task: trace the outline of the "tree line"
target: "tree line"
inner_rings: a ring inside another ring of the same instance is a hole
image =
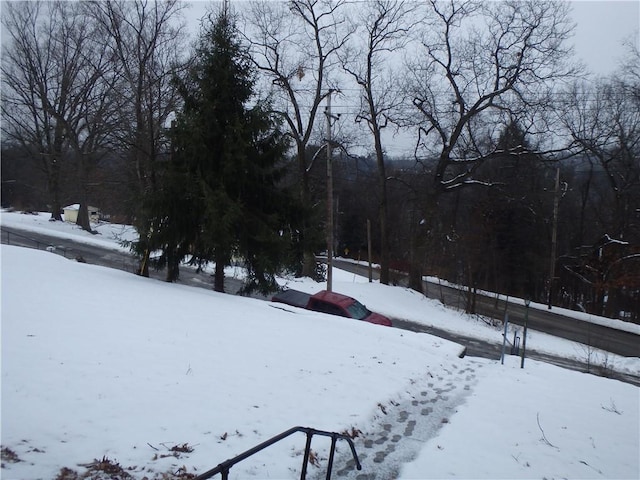
[[[609,77],[594,78],[574,59],[569,42],[573,29],[568,1],[506,0],[499,2],[374,0],[355,4],[343,0],[250,1],[235,9],[226,2],[212,4],[194,41],[190,40],[184,14],[188,5],[177,1],[10,2],[2,9],[2,20],[7,36],[2,55],[2,204],[25,209],[48,207],[56,221],[65,202],[82,204],[78,224],[90,231],[87,206],[95,205],[136,226],[141,238],[133,247],[140,257],[139,274],[155,266],[166,267],[169,282],[178,278],[180,262],[215,263],[215,290],[224,291],[224,266],[241,260],[249,270],[248,288],[273,289],[275,275],[284,269],[309,277],[323,273],[314,256],[327,248],[326,238],[342,254],[363,258],[368,244],[366,222],[371,221],[373,254],[380,267],[381,283],[394,283],[404,271],[411,287],[421,292],[423,275],[433,275],[468,287],[468,311],[474,311],[474,292],[481,289],[640,322],[640,55],[636,39],[629,39],[619,70]],[[387,154],[400,133],[412,147],[400,156]],[[334,165],[331,203],[327,198],[327,149]],[[328,206],[337,220],[327,236]],[[326,106],[333,96],[333,112]]]

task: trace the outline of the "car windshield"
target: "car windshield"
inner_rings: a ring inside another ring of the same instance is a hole
[[[347,311],[348,310],[352,318],[361,320],[369,316],[371,313],[367,308],[358,301],[354,301],[354,303],[347,307]]]

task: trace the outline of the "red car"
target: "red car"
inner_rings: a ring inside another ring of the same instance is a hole
[[[273,296],[272,301],[286,304],[306,309],[365,321],[376,324],[387,326],[392,326],[391,320],[380,314],[370,311],[362,304],[353,298],[337,293],[324,290],[312,295],[307,294],[296,290],[288,289]]]

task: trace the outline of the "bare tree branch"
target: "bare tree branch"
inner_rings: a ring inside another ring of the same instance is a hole
[[[316,129],[316,122],[321,103],[332,89],[338,89],[331,76],[337,61],[336,54],[344,45],[352,32],[346,25],[345,0],[334,1],[324,0],[295,0],[286,2],[253,1],[245,17],[247,25],[244,32],[245,39],[250,46],[253,61],[258,69],[272,84],[275,107],[288,125],[289,133],[295,144],[300,186],[300,195],[303,205],[309,206],[309,189],[307,148]],[[306,232],[302,232],[305,263],[302,274],[312,276],[315,265],[311,246],[304,240]]]
[[[463,159],[473,150],[472,156],[479,162],[493,154],[499,129],[494,128],[489,142],[477,138],[490,132],[477,128],[479,124],[507,125],[515,118],[522,119],[531,118],[550,106],[549,96],[541,93],[553,87],[553,82],[571,77],[579,71],[567,60],[571,49],[565,45],[573,27],[568,20],[568,7],[565,2],[549,1],[458,2],[430,0],[427,28],[422,41],[424,56],[412,65],[415,73],[410,88],[418,115],[419,143],[416,150],[438,157],[435,173],[435,187],[450,187],[449,169],[456,158]],[[453,183],[461,186],[468,183],[456,178]]]

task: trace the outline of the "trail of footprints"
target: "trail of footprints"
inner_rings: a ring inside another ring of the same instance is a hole
[[[355,463],[346,444],[341,445],[337,453],[331,478],[357,480],[385,480],[396,477],[402,464],[410,461],[415,458],[426,441],[435,436],[444,423],[448,423],[449,418],[470,392],[472,386],[476,381],[476,368],[481,368],[483,364],[464,358],[465,366],[459,367],[455,364],[441,367],[437,374],[429,373],[425,375],[424,382],[418,393],[398,403],[393,403],[385,407],[380,419],[373,424],[370,430],[363,432],[354,442],[362,467],[361,471],[355,470]],[[326,474],[325,468],[320,468],[315,478],[325,478]]]

